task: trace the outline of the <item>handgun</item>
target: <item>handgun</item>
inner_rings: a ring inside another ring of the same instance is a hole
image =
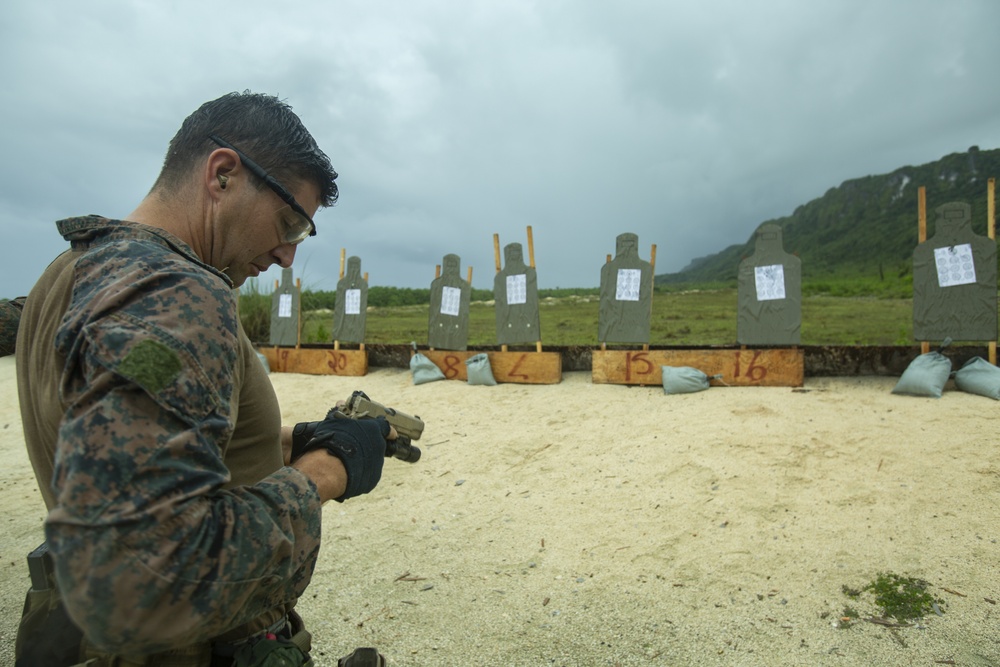
[[[418,417],[404,413],[371,400],[363,391],[356,390],[342,406],[338,405],[333,416],[354,419],[384,417],[396,430],[398,437],[394,440],[387,441],[386,456],[398,458],[406,462],[415,463],[420,459],[421,453],[420,449],[410,443],[421,438],[425,423]]]
[[[340,402],[328,413],[334,417],[355,419],[383,417],[395,428],[398,436],[395,440],[387,440],[385,457],[394,457],[413,464],[420,459],[421,453],[420,449],[411,444],[411,440],[418,440],[422,434],[425,423],[417,416],[412,416],[382,405],[372,400],[362,391],[355,391],[347,401]],[[293,460],[302,453],[314,434],[320,422],[302,422],[295,425],[292,435],[292,456]]]

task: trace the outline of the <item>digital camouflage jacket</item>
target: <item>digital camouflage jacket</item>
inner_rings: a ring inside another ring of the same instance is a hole
[[[160,229],[92,216],[59,221],[58,228],[72,247],[51,264],[24,304],[17,348],[18,382],[25,436],[33,466],[49,510],[44,533],[54,557],[59,588],[71,616],[93,643],[115,653],[144,654],[246,631],[247,623],[271,621],[293,605],[310,581],[319,547],[321,506],[315,487],[301,472],[281,465],[280,413],[267,376],[239,322],[235,292],[226,275],[201,262],[187,245]]]

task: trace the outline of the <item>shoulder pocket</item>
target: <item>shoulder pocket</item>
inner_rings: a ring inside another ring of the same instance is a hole
[[[183,344],[165,331],[124,313],[116,313],[85,329],[84,333],[89,346],[88,355],[90,362],[102,366],[139,387],[161,406],[186,422],[200,421],[213,412],[218,411],[224,402],[221,397],[220,387],[211,381],[198,361]]]

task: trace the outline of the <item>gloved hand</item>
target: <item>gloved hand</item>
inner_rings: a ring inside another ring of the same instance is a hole
[[[316,421],[310,422],[302,422],[298,423],[293,427],[291,453],[290,461],[293,462],[301,456],[306,450],[306,446],[313,437],[316,429],[321,422]]]
[[[386,452],[386,438],[390,433],[391,426],[382,415],[373,419],[352,419],[336,415],[336,409],[332,409],[322,422],[308,422],[297,424],[293,430],[292,461],[304,453],[321,447],[341,460],[347,473],[347,487],[343,495],[334,499],[339,502],[372,491],[380,480]]]

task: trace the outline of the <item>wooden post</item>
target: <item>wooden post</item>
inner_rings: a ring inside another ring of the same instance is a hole
[[[532,269],[536,268],[534,252],[532,225],[528,225],[526,229],[529,261],[529,265]],[[540,339],[536,341],[536,352],[542,353],[542,343]]]
[[[494,233],[493,238],[494,252],[496,273],[500,273],[502,269],[502,263],[501,259],[499,237],[498,233]],[[508,346],[505,344],[501,344],[501,352],[508,353]]]
[[[342,247],[340,252],[339,259],[339,267],[338,280],[343,279],[345,275],[345,266],[346,248]],[[339,340],[334,340],[334,350],[337,351],[340,349]]]
[[[606,263],[610,263],[612,260],[612,255],[613,254],[609,253],[606,256]],[[606,351],[606,342],[602,342],[601,341],[600,346],[601,351]]]
[[[651,244],[650,262],[651,266],[651,271],[650,312],[649,316],[651,322],[652,316],[652,305],[655,294],[655,274],[656,252],[657,248],[656,244]],[[649,344],[647,343],[642,346],[644,351],[649,351]]]
[[[995,225],[996,221],[995,216],[995,194],[996,178],[989,178],[987,186],[987,215],[988,235],[990,239],[995,239]]]
[[[989,239],[995,239],[995,226],[996,222],[995,215],[995,192],[996,178],[992,177],[988,179],[987,188],[987,230]],[[990,363],[996,366],[997,360],[997,340],[989,342],[989,347],[988,354]]]
[[[302,321],[301,302],[301,278],[296,278],[296,288],[299,297],[298,302],[299,306],[296,314],[297,318],[297,338],[296,349],[299,349],[301,345]]]
[[[606,263],[611,263],[612,259],[612,255],[613,254],[609,253],[606,256]],[[601,342],[600,347],[601,351],[606,351],[606,342]]]
[[[441,277],[441,270],[442,268],[440,264],[435,265],[435,280]],[[429,351],[432,351],[436,348],[430,347],[429,346]],[[431,304],[431,307],[433,307],[433,304]]]
[[[927,239],[926,197],[926,187],[921,185],[918,189],[918,243],[924,243]],[[921,353],[926,355],[930,350],[930,341],[921,341]]]
[[[502,269],[499,240],[499,235],[495,232],[493,236],[494,251],[496,272],[499,273]]]
[[[925,186],[920,186],[918,189],[918,242],[923,244],[927,239],[927,224],[926,201],[926,190]]]
[[[497,268],[497,273],[500,273],[503,267],[500,261],[500,235],[494,232],[493,237],[493,262]],[[508,346],[501,344],[500,349],[501,352],[506,352]],[[494,298],[497,298],[494,293]]]

